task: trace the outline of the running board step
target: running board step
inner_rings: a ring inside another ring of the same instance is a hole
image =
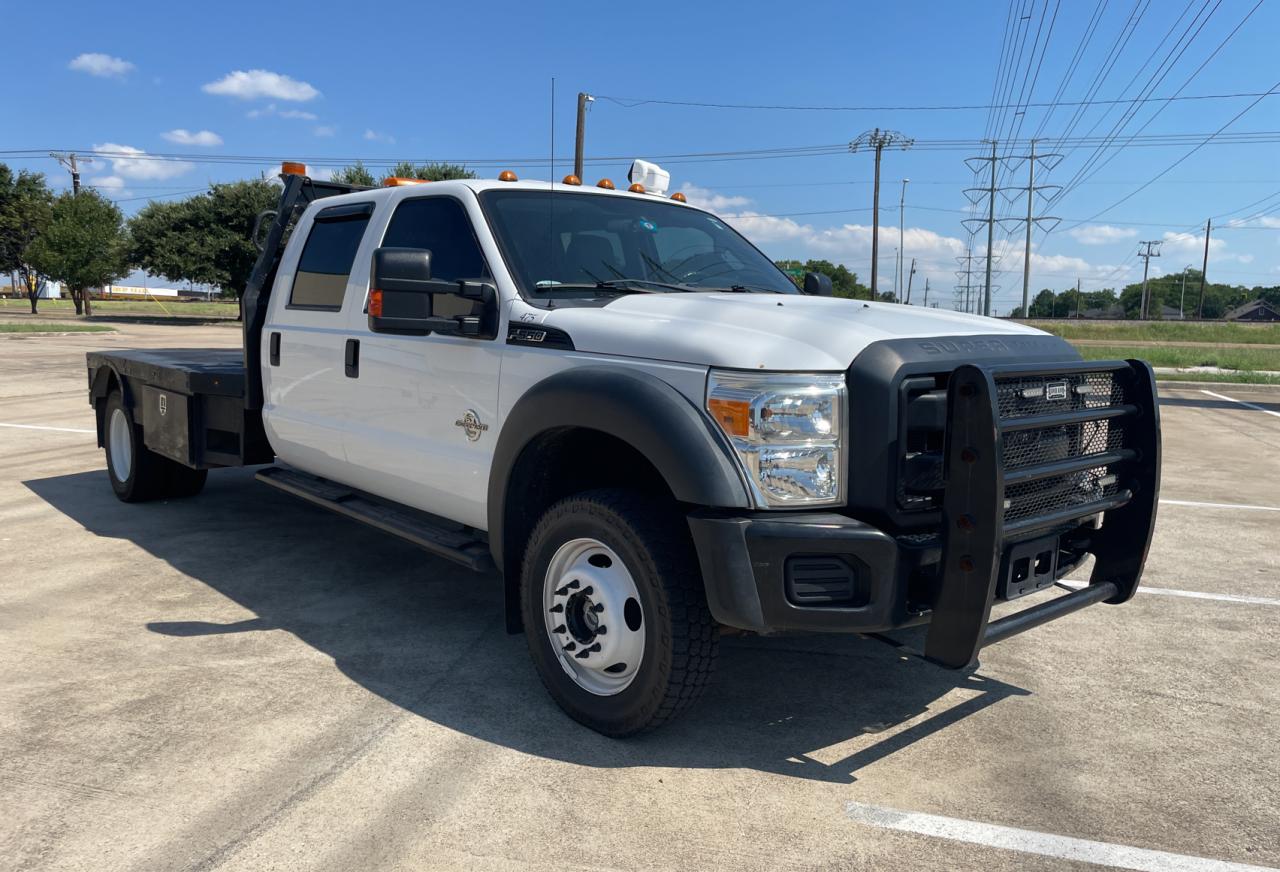
[[[312,503],[379,529],[411,543],[435,555],[451,560],[476,571],[488,571],[494,568],[487,542],[470,528],[416,510],[387,503],[367,494],[332,481],[290,469],[272,466],[261,470],[255,475],[258,480]]]

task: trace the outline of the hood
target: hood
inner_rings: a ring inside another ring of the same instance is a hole
[[[1007,321],[937,309],[836,298],[748,293],[657,293],[622,296],[602,307],[568,307],[550,310],[528,308],[525,320],[535,319],[566,331],[579,351],[730,368],[803,371],[844,370],[867,345],[882,340],[908,338],[939,338],[984,335],[1043,335],[1042,331]]]

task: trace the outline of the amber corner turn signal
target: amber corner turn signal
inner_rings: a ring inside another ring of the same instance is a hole
[[[368,309],[368,315],[375,317],[381,317],[383,313],[383,291],[379,289],[372,289],[369,294]]]
[[[749,405],[746,401],[717,398],[713,398],[708,401],[708,409],[726,433],[731,435],[746,437],[749,433]]]

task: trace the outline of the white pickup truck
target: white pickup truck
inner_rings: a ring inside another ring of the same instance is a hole
[[[260,217],[260,258],[243,298],[245,349],[94,352],[88,355],[89,387],[111,485],[124,502],[198,494],[210,468],[267,463],[257,479],[500,579],[510,631],[525,631],[533,661],[550,694],[572,718],[606,735],[623,736],[661,725],[697,699],[712,674],[721,626],[764,634],[797,631],[878,632],[927,623],[923,656],[953,669],[973,666],[981,647],[1090,604],[1126,602],[1137,587],[1154,525],[1160,462],[1158,415],[1151,369],[1140,361],[1084,362],[1065,341],[1025,326],[982,317],[830,296],[830,280],[810,273],[803,293],[767,257],[715,215],[636,185],[522,182],[514,177],[360,188],[314,180],[291,166],[277,211]],[[992,621],[991,605],[1052,586],[1090,555],[1095,559],[1089,585]]]

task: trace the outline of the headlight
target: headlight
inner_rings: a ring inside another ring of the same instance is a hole
[[[711,370],[708,381],[706,408],[733,446],[751,484],[756,504],[762,507],[835,505],[842,502],[841,481],[843,473],[843,424],[846,389],[843,374],[749,373]]]

